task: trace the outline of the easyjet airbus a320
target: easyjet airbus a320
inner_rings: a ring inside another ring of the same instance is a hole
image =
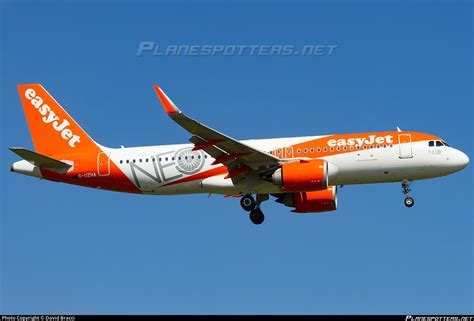
[[[265,219],[260,205],[272,196],[296,213],[315,213],[337,210],[337,187],[342,185],[393,182],[401,182],[405,205],[410,208],[415,202],[409,195],[412,180],[433,178],[457,172],[467,166],[469,159],[463,152],[449,146],[443,139],[429,134],[402,131],[331,135],[239,141],[206,126],[182,113],[158,86],[154,87],[167,115],[192,135],[188,144],[124,148],[108,148],[97,143],[80,127],[40,84],[17,85],[36,152],[21,148],[10,149],[23,159],[12,164],[11,171],[48,180],[94,188],[122,192],[160,195],[202,193],[210,193],[239,196],[242,208],[250,213],[250,221],[260,225]]]

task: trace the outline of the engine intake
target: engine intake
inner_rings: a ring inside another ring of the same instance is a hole
[[[287,163],[285,163],[272,174],[272,183],[280,187],[285,191],[308,191],[323,190],[328,187],[328,162],[321,159],[315,159],[311,160],[304,160]]]

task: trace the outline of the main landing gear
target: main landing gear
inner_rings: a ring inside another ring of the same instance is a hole
[[[405,196],[404,202],[405,206],[410,207],[412,207],[414,204],[414,200],[413,198],[409,196],[409,192],[412,190],[409,188],[412,182],[407,180],[403,180],[401,184],[402,184],[403,193]]]
[[[257,194],[257,201],[251,194],[247,194],[241,198],[240,202],[241,206],[245,211],[250,212],[249,215],[251,222],[258,225],[264,222],[265,216],[260,208],[260,204],[264,201],[269,199],[268,194]]]
[[[248,195],[243,196],[240,201],[241,207],[246,211],[252,211],[256,206],[256,202],[252,195],[248,194]]]
[[[265,217],[261,209],[260,208],[256,208],[250,212],[249,217],[252,223],[258,225],[264,222]]]

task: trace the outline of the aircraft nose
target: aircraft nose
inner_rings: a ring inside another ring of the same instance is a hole
[[[455,163],[455,167],[456,166],[458,170],[460,170],[464,168],[468,165],[469,161],[469,157],[464,153],[461,151],[457,150],[456,153],[455,160],[454,158]]]

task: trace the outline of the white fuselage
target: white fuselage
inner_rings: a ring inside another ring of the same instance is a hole
[[[193,144],[169,145],[113,149],[104,147],[103,152],[110,153],[109,157],[144,194],[178,194],[201,193],[238,194],[253,193],[257,194],[282,192],[276,185],[263,180],[256,174],[242,182],[234,185],[231,179],[225,179],[225,173],[219,173],[218,169],[222,164],[212,165],[214,159],[202,151],[192,152]],[[306,158],[326,159],[330,165],[329,185],[342,185],[393,182],[425,179],[448,175],[465,167],[467,156],[458,150],[447,146],[429,147],[427,141],[418,141],[401,144],[394,144],[350,151],[334,155],[324,156],[319,155],[315,148],[313,152],[301,150],[292,150],[292,157],[286,160]],[[246,140],[242,142],[259,150],[269,153],[285,146],[290,146],[310,140],[316,140],[326,136]],[[208,176],[204,174],[202,178],[198,175],[213,170],[217,173]],[[409,157],[405,157],[408,151]]]

